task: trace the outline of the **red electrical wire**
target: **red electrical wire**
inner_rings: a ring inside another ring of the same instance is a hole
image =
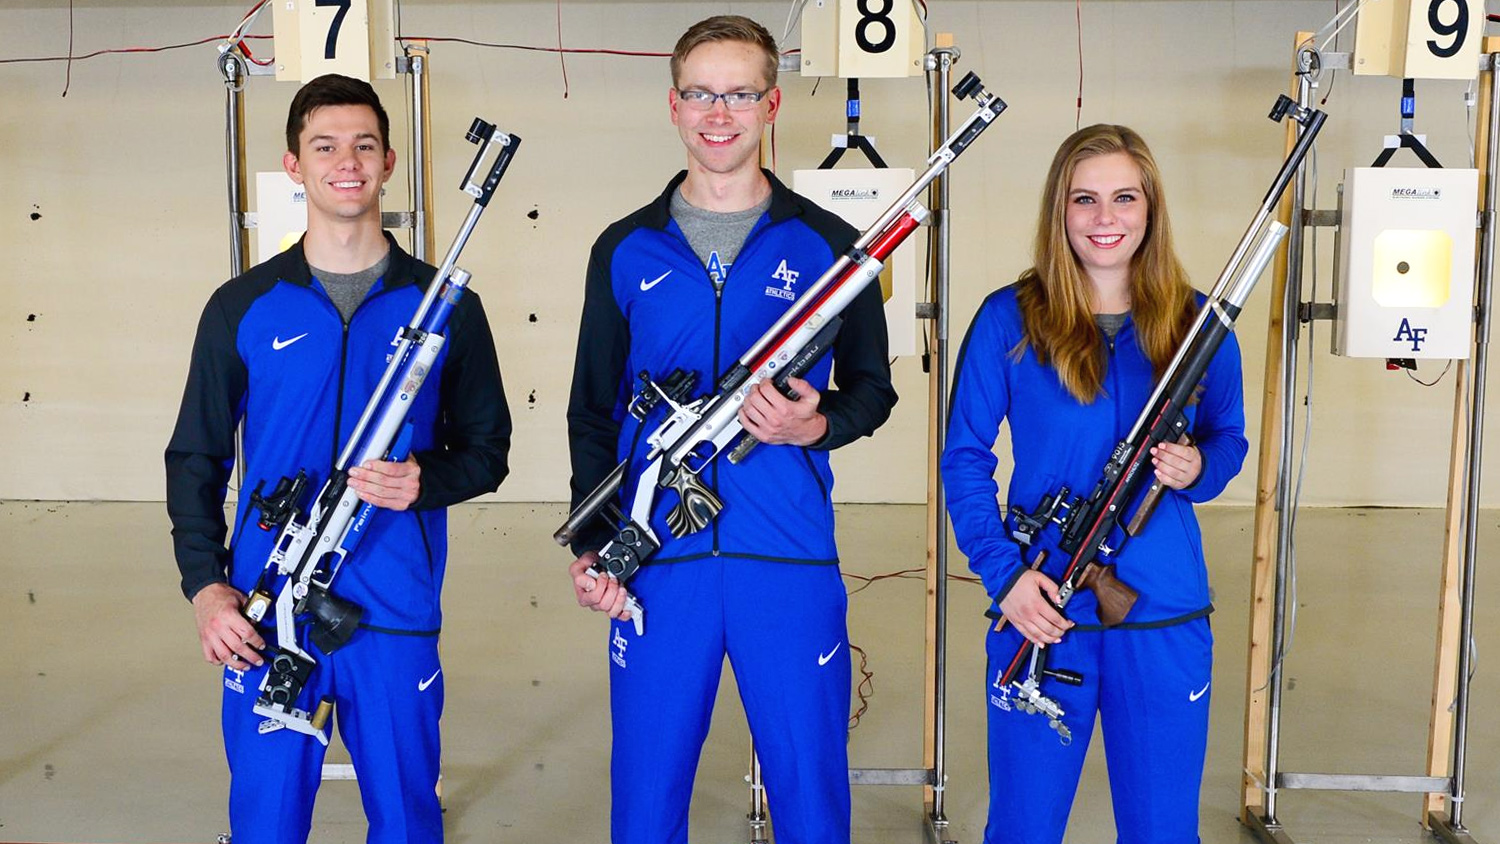
[[[566,66],[565,55],[562,39],[561,0],[556,0],[556,17],[558,42],[557,46],[558,50],[558,55],[564,87],[564,92],[563,97],[567,100],[569,93],[569,87]]]
[[[1081,12],[1081,0],[1075,0],[1075,13],[1077,33],[1078,67],[1078,83],[1075,118],[1075,131],[1081,127],[1081,113],[1083,98],[1084,69]]]
[[[440,43],[460,43],[479,47],[555,53],[611,55],[634,57],[670,58],[671,52],[660,52],[589,48],[566,48],[487,42],[457,37],[425,36],[414,36],[404,36],[399,40],[404,42],[421,41]]]
[[[849,649],[859,655],[859,664],[857,670],[861,675],[861,679],[855,690],[858,705],[849,718],[849,731],[856,728],[869,707],[869,699],[873,694],[873,673],[868,668],[867,652],[850,642]]]
[[[81,61],[108,54],[155,53],[207,44],[228,39],[229,35],[220,35],[194,41],[160,46],[99,49],[88,54],[13,58],[0,59],[0,64],[66,61]],[[243,36],[247,39],[268,39],[273,36],[263,35],[261,36]]]

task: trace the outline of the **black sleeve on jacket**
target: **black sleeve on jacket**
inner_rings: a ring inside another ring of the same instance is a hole
[[[570,506],[574,508],[617,467],[617,445],[622,423],[615,415],[620,404],[624,371],[630,347],[629,326],[614,297],[611,280],[612,255],[628,228],[618,225],[606,231],[595,244],[589,259],[567,419],[572,470]],[[610,538],[610,529],[597,518],[583,529],[571,547],[575,555],[600,548]]]
[[[247,372],[236,348],[237,322],[244,308],[235,308],[222,287],[209,301],[201,315],[191,357],[188,376],[175,428],[165,453],[167,509],[171,521],[174,550],[184,595],[190,600],[207,584],[226,582],[230,556],[225,544],[227,530],[223,509],[227,485],[235,461],[235,434],[242,400],[248,385]]]
[[[434,448],[413,454],[421,470],[419,496],[412,509],[426,510],[446,507],[497,489],[507,474],[512,425],[490,326],[478,294],[468,290],[458,304],[449,326],[447,358],[440,376],[440,414]]]
[[[832,379],[837,389],[823,392],[818,409],[828,418],[827,434],[810,448],[831,451],[872,433],[887,420],[898,398],[891,379],[888,336],[880,287],[872,281],[844,311],[844,323],[835,340]],[[836,255],[842,255],[858,236],[858,232],[844,220],[806,201],[803,213],[807,224],[825,238]]]

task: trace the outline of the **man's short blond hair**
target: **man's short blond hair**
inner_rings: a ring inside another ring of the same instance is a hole
[[[764,26],[746,17],[737,15],[720,15],[705,19],[693,25],[679,39],[672,54],[670,66],[673,85],[677,86],[683,61],[692,50],[706,43],[729,41],[745,43],[761,49],[765,54],[764,72],[768,89],[776,87],[780,55],[775,40]]]

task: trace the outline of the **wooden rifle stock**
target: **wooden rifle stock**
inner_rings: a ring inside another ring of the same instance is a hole
[[[1079,588],[1093,590],[1098,602],[1098,616],[1104,626],[1109,627],[1122,623],[1138,597],[1137,592],[1115,576],[1114,566],[1090,563],[1085,568],[1079,583]],[[1039,570],[1046,558],[1047,553],[1043,550],[1029,567],[1032,571]],[[1008,622],[1006,616],[1000,616],[993,629],[998,632],[1004,629]]]
[[[1100,621],[1105,627],[1112,627],[1122,622],[1128,614],[1138,597],[1137,592],[1115,576],[1115,566],[1088,563],[1079,582],[1080,588],[1092,590],[1096,596],[1098,604],[1097,610]]]

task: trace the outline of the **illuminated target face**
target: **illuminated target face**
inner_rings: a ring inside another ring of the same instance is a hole
[[[1373,262],[1372,296],[1379,305],[1392,308],[1437,308],[1446,304],[1451,296],[1453,241],[1448,232],[1435,230],[1409,230],[1389,229],[1376,236],[1373,243]]]

